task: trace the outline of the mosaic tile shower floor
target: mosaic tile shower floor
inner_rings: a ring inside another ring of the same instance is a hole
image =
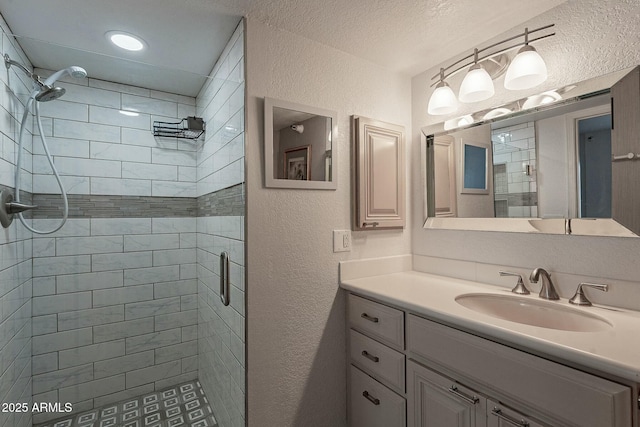
[[[38,427],[216,427],[217,425],[209,403],[199,382],[193,381],[160,391],[146,394],[137,398],[129,399],[100,408],[51,421],[37,426]]]

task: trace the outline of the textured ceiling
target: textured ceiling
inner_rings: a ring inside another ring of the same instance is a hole
[[[181,79],[187,80],[196,75],[207,75],[241,17],[246,16],[364,58],[393,70],[413,75],[514,27],[559,4],[565,0],[371,0],[253,0],[46,0],[0,0],[0,11],[14,33],[22,37],[20,43],[35,66],[40,68],[59,69],[67,66],[69,61],[87,68],[90,76],[191,95],[201,81],[179,88],[175,75],[170,77],[144,65],[183,70]],[[140,35],[150,46],[143,54],[122,54],[106,43],[104,33],[115,28]],[[125,57],[128,64],[113,60],[113,56]],[[59,46],[75,48],[70,50]]]

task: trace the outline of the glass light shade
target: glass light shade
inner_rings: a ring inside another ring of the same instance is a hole
[[[458,126],[458,124],[459,118],[454,118],[452,119],[446,120],[444,123],[444,129],[445,131],[457,128]]]
[[[502,108],[497,108],[490,111],[483,116],[483,120],[488,120],[508,114],[512,112],[510,109],[505,108],[501,107]]]
[[[543,105],[552,103],[558,101],[562,99],[561,95],[554,91],[548,91],[540,94],[531,96],[523,103],[522,108],[523,110],[536,107]]]
[[[547,70],[545,62],[542,58],[532,46],[526,45],[520,49],[507,70],[504,82],[504,87],[509,90],[521,90],[531,88],[543,82],[547,79]]]
[[[473,123],[474,121],[473,117],[470,115],[466,115],[458,119],[457,126],[457,127],[461,127],[469,125]]]
[[[446,82],[441,81],[437,86],[430,98],[428,105],[428,114],[433,115],[444,115],[454,113],[457,109],[457,100],[455,94]]]
[[[469,70],[462,82],[459,92],[458,98],[461,102],[470,103],[482,101],[487,99],[494,95],[495,92],[493,82],[490,76],[484,68],[477,64],[474,64]]]

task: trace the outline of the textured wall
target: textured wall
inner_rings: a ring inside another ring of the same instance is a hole
[[[244,227],[245,200],[244,185],[244,27],[241,22],[217,62],[211,74],[209,82],[198,95],[196,104],[198,113],[207,123],[206,139],[197,152],[197,184],[199,213],[197,223],[198,324],[198,376],[212,404],[219,427],[245,426],[245,368]],[[230,261],[230,306],[223,306],[219,298],[219,256],[222,251],[227,251]]]
[[[247,164],[252,166],[247,170],[247,248],[248,418],[248,426],[346,426],[345,316],[344,298],[338,287],[338,261],[350,259],[410,253],[410,238],[408,230],[354,232],[352,253],[332,253],[332,229],[351,229],[351,162],[350,115],[356,114],[410,127],[410,79],[340,51],[249,19],[247,23]],[[264,189],[263,112],[264,96],[338,111],[338,135],[334,141],[339,158],[336,173],[338,184],[336,191]]]
[[[636,254],[640,251],[640,239],[593,237],[536,235],[438,230],[422,230],[422,193],[419,157],[420,149],[419,128],[443,120],[426,114],[429,92],[427,81],[441,65],[413,78],[413,122],[412,155],[413,211],[413,253],[514,266],[530,267],[543,266],[551,271],[577,273],[599,277],[637,280],[640,272]],[[548,64],[549,80],[533,90],[509,93],[496,83],[496,97],[483,105],[473,105],[480,109],[535,93],[636,65],[640,62],[640,40],[636,34],[640,17],[640,4],[635,0],[582,1],[570,0],[525,24],[531,28],[555,22],[556,36],[536,45]],[[514,34],[523,28],[519,26],[508,34]]]
[[[0,228],[0,308],[0,387],[0,402],[31,402],[31,298],[32,294],[31,265],[32,242],[31,235],[24,227],[14,222],[8,229]],[[23,110],[23,103],[28,95],[27,77],[13,69],[0,71],[0,190],[5,190],[13,186],[17,143],[17,133]],[[10,55],[10,57],[30,67],[29,63],[14,40],[5,35],[10,31],[0,16],[1,51]],[[31,426],[31,414],[0,412],[0,425],[10,427]],[[24,176],[26,189],[30,191],[31,181],[28,169]],[[30,165],[31,155],[27,150],[23,157],[25,165]],[[26,134],[27,147],[30,151],[31,134],[29,130]]]

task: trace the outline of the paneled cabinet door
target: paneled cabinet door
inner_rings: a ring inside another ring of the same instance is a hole
[[[487,427],[549,427],[539,423],[509,408],[505,407],[497,402],[488,399],[487,404],[487,409],[489,413],[488,418]]]
[[[410,360],[407,366],[407,427],[485,427],[487,419],[486,408],[486,399],[473,391]]]
[[[400,228],[405,226],[405,185],[406,177],[405,170],[404,127],[357,116],[352,116],[352,123],[355,151],[354,157],[356,174],[355,197],[355,221],[354,228],[360,230],[382,228]]]
[[[640,66],[636,68],[611,87],[612,105],[612,118],[611,147],[613,156],[624,156],[629,153],[636,154],[640,153]],[[638,160],[621,160],[612,162],[612,218],[636,234],[640,233],[640,217],[637,213],[640,206],[640,167],[638,167]]]

